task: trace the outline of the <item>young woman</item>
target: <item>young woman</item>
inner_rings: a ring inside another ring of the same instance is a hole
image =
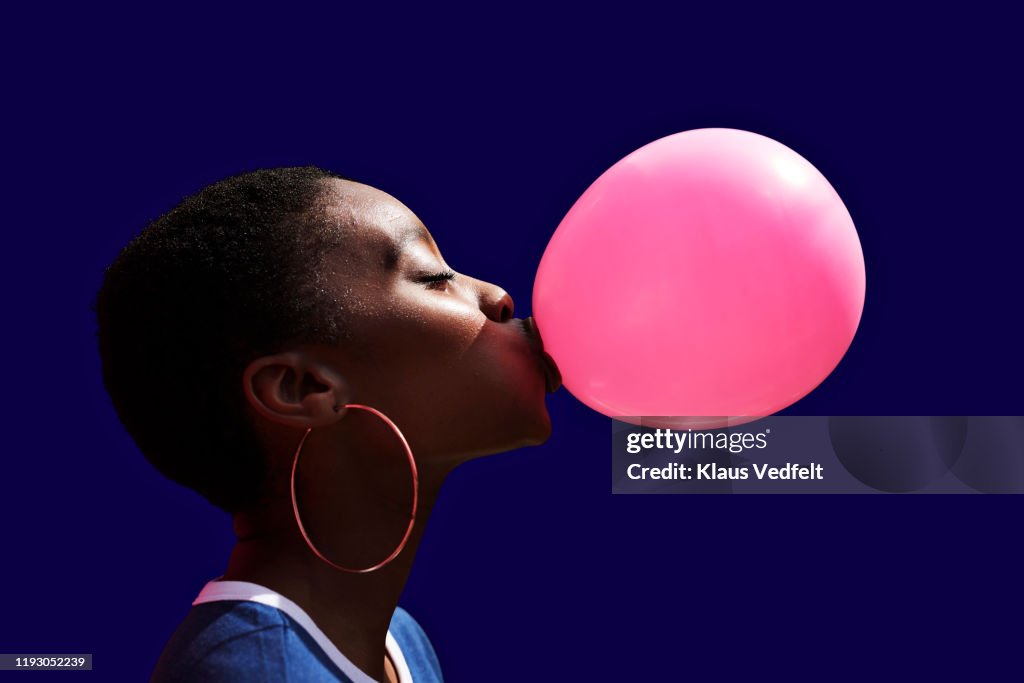
[[[513,301],[501,288],[451,270],[426,228],[409,209],[383,191],[313,168],[267,169],[232,177],[204,189],[146,227],[111,264],[95,303],[104,380],[118,414],[144,455],[166,476],[193,489],[232,515],[237,540],[224,574],[206,585],[166,647],[153,674],[153,681],[441,681],[437,659],[422,629],[397,605],[433,503],[445,476],[458,464],[472,458],[544,442],[551,432],[544,396],[561,382],[532,321],[513,318]]]

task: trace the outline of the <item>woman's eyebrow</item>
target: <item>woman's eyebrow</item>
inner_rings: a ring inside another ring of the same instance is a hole
[[[400,233],[396,242],[396,247],[397,251],[402,251],[410,243],[418,240],[422,240],[433,246],[433,240],[427,231],[421,226],[409,226]]]
[[[392,271],[397,264],[401,254],[409,244],[421,240],[425,242],[436,250],[436,245],[428,232],[422,226],[408,226],[399,232],[393,243],[389,247],[385,259],[385,268]]]

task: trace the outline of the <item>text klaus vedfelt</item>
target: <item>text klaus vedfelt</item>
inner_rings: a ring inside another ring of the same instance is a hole
[[[734,466],[723,466],[716,463],[690,464],[675,462],[657,467],[646,467],[640,463],[633,463],[627,466],[627,476],[631,479],[674,479],[737,480],[753,478],[775,480],[823,480],[822,465],[814,463],[786,463],[780,466],[761,464]],[[668,450],[676,454],[689,450],[708,448],[727,450],[732,453],[741,453],[749,449],[762,449],[767,447],[770,429],[757,433],[728,433],[695,432],[691,429],[684,432],[667,429],[659,429],[652,433],[630,433],[627,437],[627,453],[637,454],[645,450]]]

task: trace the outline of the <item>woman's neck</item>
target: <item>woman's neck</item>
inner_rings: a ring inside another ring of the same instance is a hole
[[[222,580],[245,581],[262,585],[283,595],[299,605],[347,658],[368,675],[378,680],[385,680],[385,646],[388,627],[409,574],[428,518],[446,471],[421,471],[419,502],[414,528],[405,547],[395,559],[380,569],[362,574],[342,572],[323,562],[308,548],[298,531],[289,504],[286,515],[281,509],[235,514],[234,521],[237,540]],[[400,538],[403,530],[396,530],[396,520],[382,515],[361,531],[368,537]],[[327,557],[344,565],[343,559],[336,560],[322,548]]]

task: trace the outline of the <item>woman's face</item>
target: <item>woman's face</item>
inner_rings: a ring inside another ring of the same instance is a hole
[[[350,388],[352,403],[366,404],[384,412],[402,429],[418,457],[450,457],[457,460],[544,442],[552,430],[545,404],[546,388],[557,388],[556,372],[547,371],[529,321],[513,318],[513,300],[502,288],[450,269],[432,237],[420,220],[395,198],[371,187],[343,180],[331,180],[326,210],[343,234],[345,246],[328,255],[324,268],[328,284],[343,308],[341,315],[349,335],[338,347],[317,346],[310,349],[339,372]]]

